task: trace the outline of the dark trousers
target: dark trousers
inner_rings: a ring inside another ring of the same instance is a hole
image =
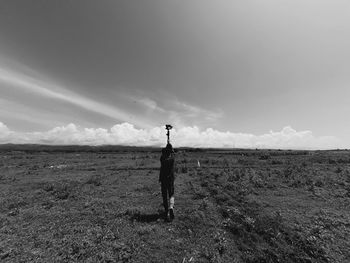
[[[169,205],[169,201],[172,196],[173,198],[174,192],[174,180],[168,180],[166,181],[162,181],[161,184],[161,189],[163,201],[163,205],[165,209],[166,213],[168,211]]]

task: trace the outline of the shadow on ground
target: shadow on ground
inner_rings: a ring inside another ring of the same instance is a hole
[[[158,213],[148,214],[137,213],[139,212],[135,213],[130,216],[130,220],[135,221],[148,223],[157,221],[159,219],[163,216],[162,215]]]

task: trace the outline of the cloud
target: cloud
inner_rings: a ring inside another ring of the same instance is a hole
[[[155,101],[150,99],[146,97],[145,97],[141,99],[138,99],[139,104],[140,103],[147,108],[151,110],[155,110],[164,111],[164,109],[160,108]]]
[[[186,103],[178,101],[175,101],[175,105],[177,109],[178,113],[179,113],[187,117],[196,118],[200,117],[202,116],[208,120],[215,120],[220,118],[223,116],[223,112],[220,110],[215,111],[211,111],[192,105],[190,105]]]
[[[118,122],[128,122],[132,123],[139,128],[151,129],[153,126],[158,125],[165,119],[179,127],[186,127],[195,124],[205,127],[216,125],[216,121],[223,117],[223,112],[220,110],[209,110],[180,101],[176,98],[161,98],[156,96],[150,97],[142,95],[142,91],[137,95],[126,92],[117,95],[122,103],[115,105],[109,105],[83,95],[83,90],[79,93],[71,91],[66,87],[58,84],[49,79],[46,79],[38,73],[20,67],[16,70],[0,65],[0,85],[4,83],[3,87],[11,91],[15,89],[26,94],[30,94],[36,98],[41,98],[45,101],[53,99],[53,103],[58,102],[65,102],[90,112],[94,112],[113,119]],[[43,116],[44,111],[31,114],[32,118],[27,118],[23,112],[27,112],[22,104],[16,105],[11,101],[12,106],[7,109],[13,118],[21,119],[25,118],[27,122],[29,121],[36,125],[33,115],[41,115],[38,119],[51,125],[56,125],[63,122],[52,116]],[[71,120],[69,121],[79,122],[79,120]],[[20,95],[22,100],[24,95]],[[40,105],[35,105],[35,107],[40,107]],[[33,106],[30,111],[34,111]],[[6,101],[8,105],[11,102]],[[55,124],[53,120],[57,120]]]
[[[196,123],[202,127],[208,126],[212,126],[216,124],[216,122],[224,116],[223,111],[219,109],[215,110],[209,110],[196,106],[174,99],[173,101],[168,101],[167,105],[168,104],[170,108],[168,111],[168,118],[170,122],[174,124],[178,127],[188,127],[188,124]]]
[[[0,135],[3,136],[8,136],[11,132],[9,129],[4,123],[0,122]]]
[[[181,101],[177,98],[172,96],[172,97],[165,96],[161,97],[154,96],[151,98],[146,96],[129,94],[120,95],[130,102],[134,102],[136,106],[141,106],[140,110],[145,114],[142,116],[148,116],[148,117],[152,114],[153,119],[157,120],[161,119],[162,120],[167,119],[171,123],[178,127],[185,127],[190,125],[194,123],[202,127],[215,125],[218,120],[224,116],[222,109],[211,110],[205,109],[195,105],[190,104],[186,102]],[[157,121],[152,122],[157,124]]]
[[[141,127],[150,127],[148,123],[143,120],[130,115],[131,114],[125,111],[114,106],[113,107],[96,101],[70,91],[62,87],[49,82],[20,73],[0,68],[0,81],[7,84],[14,88],[19,88],[26,91],[45,97],[67,102],[71,104],[82,108],[91,112],[95,112],[119,121],[127,121],[132,119],[135,124]]]
[[[315,137],[311,131],[297,131],[288,126],[277,132],[270,131],[269,133],[261,135],[257,135],[242,133],[223,132],[209,128],[205,130],[200,130],[197,126],[192,127],[174,128],[171,132],[171,141],[175,147],[192,147],[255,148],[296,149],[325,149],[338,148],[339,142],[337,138],[330,136]],[[57,127],[45,132],[32,132],[28,133],[11,131],[4,123],[0,122],[0,143],[27,143],[50,144],[62,144],[97,145],[110,144],[140,146],[161,146],[165,144],[166,140],[165,129],[162,127],[157,127],[146,129],[136,129],[133,124],[125,123],[117,124],[109,129],[99,128],[81,128],[72,123],[65,126]]]

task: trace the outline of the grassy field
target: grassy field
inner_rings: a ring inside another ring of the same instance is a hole
[[[175,220],[171,223],[164,222],[160,217],[162,210],[160,188],[158,181],[160,149],[123,147],[49,147],[8,145],[0,147],[0,262],[237,262],[350,262],[350,151],[342,151],[216,150],[182,149],[177,151],[175,194]]]

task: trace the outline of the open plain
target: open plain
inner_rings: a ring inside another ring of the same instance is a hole
[[[161,217],[162,211],[160,188],[158,183],[160,148],[107,147],[39,146],[32,145],[2,145],[0,151],[0,262],[237,262],[350,262],[350,151],[225,150],[177,149],[176,158],[175,203],[175,220],[171,223],[164,222]]]

